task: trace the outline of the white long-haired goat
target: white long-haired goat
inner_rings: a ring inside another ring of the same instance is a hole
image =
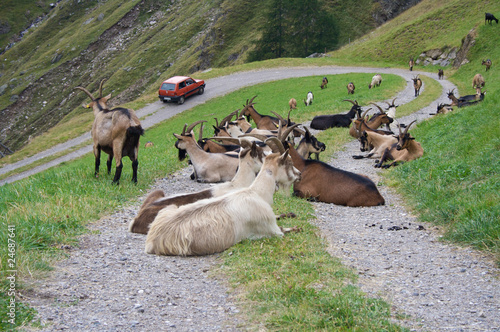
[[[244,239],[254,239],[271,236],[283,236],[284,232],[294,230],[280,228],[277,224],[275,215],[271,206],[273,202],[273,195],[276,189],[276,184],[284,188],[288,188],[300,178],[300,172],[294,167],[287,151],[285,152],[281,144],[281,152],[269,154],[265,159],[261,171],[250,187],[233,192],[220,197],[203,200],[177,208],[168,208],[161,210],[151,225],[146,239],[145,252],[153,254],[166,255],[206,255],[221,252]],[[269,140],[275,140],[279,142],[275,137]]]

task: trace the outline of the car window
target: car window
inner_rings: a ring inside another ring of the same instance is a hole
[[[175,84],[169,83],[163,83],[160,89],[163,90],[170,91],[174,91],[175,89]]]
[[[179,85],[179,89],[181,89],[185,87],[186,86],[186,82],[184,81],[182,82],[180,82]]]
[[[191,84],[195,83],[194,80],[190,79],[186,80],[187,85],[191,85]]]

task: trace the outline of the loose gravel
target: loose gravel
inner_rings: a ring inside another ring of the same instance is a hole
[[[29,291],[23,293],[24,300],[37,310],[42,331],[245,331],[244,315],[223,278],[212,275],[211,271],[219,262],[219,255],[185,258],[148,255],[144,253],[144,235],[128,233],[128,224],[135,216],[146,193],[138,202],[98,221],[90,226],[92,232],[82,237],[78,247],[67,249],[69,258],[58,263],[50,278],[35,282]],[[352,208],[321,203],[314,203],[317,219],[312,221],[328,241],[330,253],[358,272],[359,276],[358,286],[370,297],[382,298],[392,304],[395,322],[416,331],[500,331],[500,297],[499,270],[487,255],[468,248],[462,248],[442,242],[439,228],[419,221],[391,188],[381,185],[379,189],[386,200],[386,206],[363,208]],[[367,175],[378,184],[382,171],[375,169],[372,160],[353,160],[351,155],[360,154],[357,142],[353,141],[328,162],[334,166],[350,171]],[[151,189],[160,188],[170,194],[197,191],[211,186],[194,182],[188,178],[193,168],[189,167],[157,181]],[[432,105],[400,121],[406,124],[415,119],[420,121],[436,108]],[[398,96],[399,103],[407,102],[414,97],[407,72],[408,88]],[[443,82],[443,92],[451,90],[449,82]]]

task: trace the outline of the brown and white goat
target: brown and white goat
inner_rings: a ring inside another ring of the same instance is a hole
[[[314,96],[312,92],[312,91],[309,91],[307,94],[306,99],[304,99],[304,102],[305,106],[313,105],[312,104],[314,98]]]
[[[366,120],[366,114],[370,109],[366,110],[360,117],[358,114],[357,119],[352,121],[352,125],[349,130],[350,135],[355,138],[359,138],[362,131],[367,130],[373,130],[381,133],[382,134],[394,134],[390,130],[389,124],[393,122],[393,119],[388,116],[377,104],[372,104],[378,107],[379,113],[375,114],[368,120]],[[388,130],[387,131],[379,130],[377,129],[384,124],[387,126]]]
[[[404,162],[411,161],[419,158],[423,155],[424,151],[420,143],[415,141],[415,138],[411,136],[408,132],[409,127],[417,120],[413,120],[406,128],[403,133],[399,127],[400,133],[398,137],[398,142],[390,148],[387,148],[382,155],[378,163],[375,164],[375,167],[389,168],[389,167],[398,165],[399,163]],[[384,165],[384,162],[392,160],[393,162]]]
[[[477,73],[473,78],[473,82],[472,87],[476,89],[477,88],[483,88],[485,86],[485,82],[484,78],[481,74]]]
[[[134,110],[119,107],[109,110],[107,104],[112,94],[102,97],[102,88],[105,80],[102,80],[99,87],[99,97],[95,98],[87,89],[79,86],[75,88],[86,93],[92,101],[88,105],[84,107],[93,109],[94,119],[91,132],[93,140],[93,150],[95,158],[95,176],[98,178],[100,162],[101,150],[108,154],[107,166],[108,174],[111,172],[112,159],[114,158],[116,163],[116,169],[113,183],[118,184],[121,176],[123,166],[122,157],[129,157],[132,162],[132,181],[137,183],[138,157],[139,141],[140,137],[144,132],[139,119],[136,115]]]
[[[273,196],[277,185],[287,188],[300,177],[300,172],[294,168],[290,157],[287,151],[283,153],[272,153],[265,158],[261,171],[250,187],[238,190],[219,197],[204,200],[176,208],[167,208],[160,211],[151,226],[146,239],[145,252],[149,254],[190,256],[195,255],[206,255],[224,251],[244,239],[256,239],[264,237],[281,236],[294,229],[283,229],[277,225],[276,217],[272,208]]]
[[[263,149],[257,146],[255,142],[251,143],[246,140],[238,140],[242,148],[239,154],[239,165],[237,173],[230,182],[221,183],[199,192],[183,194],[169,197],[165,197],[163,190],[156,190],[150,193],[143,203],[137,215],[129,226],[129,230],[134,233],[147,234],[150,225],[160,210],[170,205],[181,206],[195,202],[204,199],[221,196],[232,191],[250,186],[255,179],[261,168],[264,158]]]
[[[186,129],[186,125],[185,125],[181,134],[173,134],[177,139],[175,146],[179,151],[179,161],[185,160],[186,152],[189,156],[194,169],[194,174],[190,177],[200,182],[208,182],[210,183],[230,181],[236,173],[238,165],[238,156],[221,153],[209,153],[203,150],[197,143],[192,130],[196,125],[206,121],[202,120],[192,124]]]
[[[430,113],[430,115],[446,114],[451,112],[453,111],[453,107],[449,104],[445,104],[441,103],[437,105],[437,112],[435,113]]]
[[[291,111],[292,110],[297,109],[297,102],[295,98],[291,98],[289,101],[289,106]]]
[[[372,130],[363,130],[359,138],[360,144],[360,148],[361,152],[369,151],[368,155],[355,155],[351,156],[355,159],[359,159],[368,158],[376,159],[381,157],[387,148],[389,148],[397,143],[397,138],[392,135],[384,135]]]
[[[485,65],[486,66],[486,70],[487,72],[490,68],[492,64],[492,61],[489,59],[485,60],[482,60],[482,61],[481,65]]]
[[[377,87],[381,85],[382,80],[382,76],[379,74],[377,74],[372,77],[372,80],[368,87],[369,87],[370,90],[373,87]]]
[[[421,87],[422,87],[422,81],[419,77],[419,75],[416,76],[412,78],[415,92],[415,97],[419,96]]]
[[[355,90],[355,86],[353,82],[349,82],[347,85],[348,95],[350,94],[354,94]]]

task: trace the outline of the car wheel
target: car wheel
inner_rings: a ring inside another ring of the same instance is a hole
[[[198,93],[200,95],[202,95],[204,92],[204,87],[200,87]]]
[[[185,99],[185,97],[183,96],[181,96],[178,102],[179,105],[182,105],[184,103]]]

